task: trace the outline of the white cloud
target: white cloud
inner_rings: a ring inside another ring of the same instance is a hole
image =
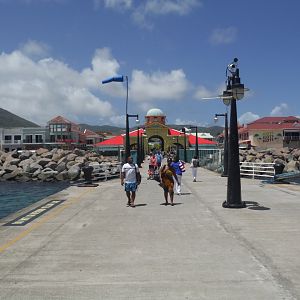
[[[129,12],[134,23],[141,27],[149,30],[153,29],[154,26],[150,20],[151,16],[173,14],[181,16],[189,14],[194,8],[202,6],[202,1],[198,0],[151,0],[137,1],[133,4],[133,0],[94,0],[94,6],[97,10],[101,6],[118,11],[129,11]]]
[[[222,94],[222,91],[226,89],[225,88],[224,83],[221,83],[218,87],[213,90],[211,90],[202,85],[198,86],[194,95],[194,98],[198,100],[202,100],[202,98],[209,97],[216,97]]]
[[[151,74],[147,74],[142,71],[136,70],[132,71],[132,80],[130,86],[130,94],[133,99],[138,102],[146,102],[160,100],[174,100],[182,98],[188,89],[188,82],[184,72],[180,69],[178,70],[173,70],[168,73],[166,72],[155,72]]]
[[[215,29],[212,33],[210,37],[210,41],[212,45],[228,44],[232,43],[236,40],[237,34],[237,28],[231,26],[231,27]]]
[[[126,119],[125,115],[117,116],[116,114],[115,116],[111,116],[109,119],[111,124],[118,127],[125,127]]]
[[[272,116],[282,116],[287,114],[289,109],[287,104],[286,103],[282,103],[278,106],[275,106],[272,110],[270,114]]]
[[[193,120],[183,120],[179,118],[178,117],[175,121],[175,125],[187,125],[187,124],[189,125],[201,127],[207,127],[209,124],[206,122],[200,122],[199,124],[199,122],[195,120],[191,121]]]
[[[122,84],[118,83],[114,83],[103,85],[101,85],[102,80],[115,75],[119,74],[120,65],[117,60],[113,57],[109,48],[96,49],[93,59],[91,63],[92,64],[91,68],[85,68],[81,73],[86,85],[94,89],[98,89],[99,87],[103,90],[108,94],[114,96],[119,96],[124,95],[124,88]]]
[[[110,117],[114,115],[113,109],[110,103],[100,99],[92,93],[91,87],[96,87],[88,81],[86,72],[80,73],[58,60],[51,58],[42,59],[38,61],[33,60],[20,51],[15,51],[9,54],[4,53],[0,54],[0,99],[1,107],[34,122],[43,125],[49,120],[57,115],[62,115],[76,122],[82,118],[98,117]],[[97,61],[97,55],[93,58]],[[97,81],[100,82],[101,78],[100,76]]]
[[[106,8],[115,9],[117,10],[130,9],[132,5],[132,0],[94,0],[94,4],[95,8],[97,8],[101,5],[102,1],[103,3]]]
[[[138,25],[140,27],[148,30],[152,30],[154,27],[154,25],[149,21],[146,18],[144,10],[142,7],[139,8],[135,10],[134,10],[131,16],[134,23]]]
[[[148,0],[146,2],[144,10],[145,14],[150,14],[163,15],[173,13],[173,14],[184,15],[188,14],[194,7],[201,6],[201,2],[197,0]]]
[[[29,41],[22,45],[21,46],[20,51],[25,55],[32,58],[40,58],[48,56],[50,47],[47,44],[33,40],[29,40]]]
[[[239,117],[238,122],[241,124],[247,124],[256,120],[260,118],[260,116],[251,112],[247,112],[245,113]]]

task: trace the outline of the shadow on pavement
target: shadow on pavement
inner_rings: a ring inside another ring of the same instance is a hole
[[[138,207],[147,206],[147,204],[135,204],[135,207]]]
[[[262,206],[259,206],[261,205],[257,202],[253,201],[245,201],[246,206],[248,209],[255,210],[270,210],[270,208]]]
[[[176,204],[175,202],[173,203],[175,207],[175,205],[181,205],[182,203],[177,202]],[[165,202],[164,202],[159,205],[166,206],[165,203]],[[171,206],[170,202],[169,204],[168,202],[168,206]]]

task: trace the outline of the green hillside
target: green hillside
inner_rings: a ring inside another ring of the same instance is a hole
[[[91,130],[94,132],[108,132],[113,134],[111,135],[118,135],[122,133],[125,133],[125,128],[115,127],[117,126],[103,125],[93,125],[83,124],[79,124],[79,125],[82,130],[87,129]]]
[[[8,111],[1,108],[0,109],[0,127],[2,128],[6,128],[25,127],[40,127],[40,126],[34,123],[20,117]]]

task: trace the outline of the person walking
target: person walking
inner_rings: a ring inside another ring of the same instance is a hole
[[[157,168],[160,169],[163,157],[160,151],[158,151],[155,156],[156,156],[156,158]]]
[[[126,195],[128,199],[127,206],[134,207],[135,207],[135,203],[134,205],[136,195],[136,191],[141,178],[139,170],[138,165],[133,163],[133,159],[130,155],[127,159],[127,163],[124,164],[121,171],[121,183],[122,187],[125,183],[125,189]]]
[[[182,175],[185,170],[184,169],[184,163],[181,161],[179,159],[176,155],[171,165],[174,169],[177,176],[177,181],[175,181],[175,188],[174,188],[177,195],[181,195],[181,183]]]
[[[162,185],[164,191],[165,205],[169,205],[168,198],[168,194],[170,198],[170,202],[173,207],[174,203],[173,201],[174,197],[174,178],[176,182],[178,182],[178,178],[174,169],[171,165],[172,163],[172,159],[168,159],[167,161],[167,165],[163,165],[161,169],[160,168],[160,173],[161,187]]]
[[[193,182],[196,182],[197,178],[197,171],[199,163],[199,161],[196,155],[192,158],[190,165],[191,171],[192,169]]]
[[[149,160],[149,166],[148,175],[149,175],[148,179],[154,179],[154,171],[155,171],[157,167],[157,163],[155,154],[153,153],[152,152]]]

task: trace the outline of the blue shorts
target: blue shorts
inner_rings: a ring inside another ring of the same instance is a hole
[[[137,184],[135,183],[125,183],[125,191],[127,192],[131,192],[129,191],[134,192],[135,192],[137,188]]]

